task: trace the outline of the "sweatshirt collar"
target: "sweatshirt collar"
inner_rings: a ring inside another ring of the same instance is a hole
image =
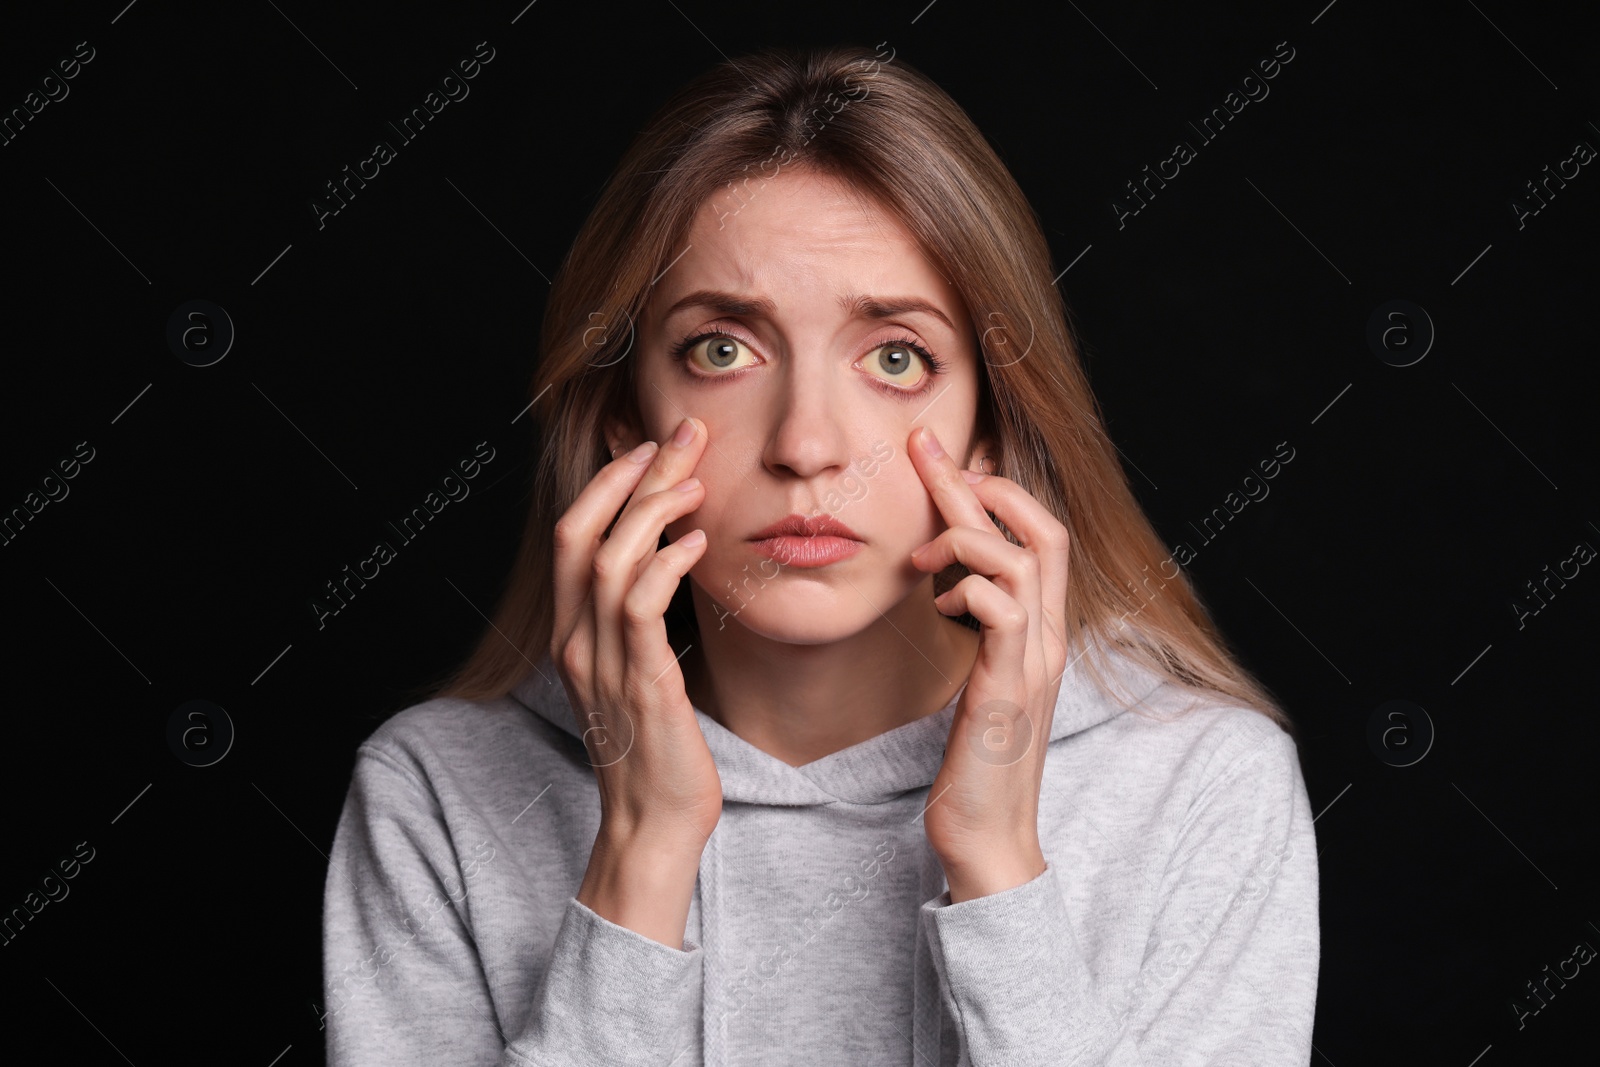
[[[819,805],[842,801],[854,804],[876,804],[891,800],[906,792],[930,786],[941,766],[963,686],[940,710],[804,765],[794,768],[737,736],[699,708],[694,712],[722,780],[725,801],[784,806]],[[1084,674],[1082,645],[1069,656],[1057,698],[1050,739],[1056,741],[1088,729],[1124,712],[1127,708]],[[549,654],[510,692],[516,701],[567,733],[581,746],[582,733]],[[1096,642],[1098,657],[1116,687],[1141,702],[1163,682],[1159,676],[1103,642]]]

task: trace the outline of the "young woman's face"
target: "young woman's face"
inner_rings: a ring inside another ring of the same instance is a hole
[[[691,578],[719,604],[720,626],[740,624],[772,639],[806,644],[838,640],[877,622],[928,577],[910,564],[909,552],[946,526],[906,452],[912,429],[928,425],[958,465],[970,465],[979,392],[975,333],[963,302],[894,217],[858,204],[834,178],[792,170],[762,185],[751,183],[743,200],[726,193],[713,196],[698,211],[682,254],[655,283],[639,325],[638,402],[648,438],[664,442],[688,414],[703,421],[710,437],[694,473],[706,486],[701,508],[666,527],[670,539],[703,527],[709,543]],[[752,538],[766,527],[793,514],[830,517],[848,526],[862,543],[846,558],[816,566],[776,545],[764,552]],[[938,372],[919,347],[943,365]]]

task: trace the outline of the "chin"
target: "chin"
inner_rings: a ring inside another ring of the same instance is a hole
[[[759,614],[752,605],[736,615],[730,614],[723,616],[719,611],[714,617],[724,629],[741,626],[752,634],[774,642],[795,645],[827,645],[850,639],[862,632],[871,621],[867,619],[853,620],[842,616],[836,612],[797,617],[795,613],[778,610]]]
[[[881,599],[863,583],[835,585],[816,580],[797,570],[763,582],[745,574],[743,582],[732,579],[737,595],[724,583],[719,597],[700,587],[697,591],[707,600],[708,615],[700,621],[701,630],[715,632],[739,626],[752,633],[771,640],[794,644],[823,644],[844,640],[863,631],[881,616],[863,596],[876,602]]]

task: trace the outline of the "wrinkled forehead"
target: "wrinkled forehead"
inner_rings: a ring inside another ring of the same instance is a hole
[[[966,305],[958,291],[895,215],[828,175],[800,174],[784,175],[766,184],[751,182],[736,196],[724,190],[705,199],[673,258],[651,286],[644,318],[658,326],[696,295],[714,291],[724,299],[697,302],[712,314],[756,316],[778,319],[801,310],[851,316],[874,304],[927,304],[958,333],[970,330]]]

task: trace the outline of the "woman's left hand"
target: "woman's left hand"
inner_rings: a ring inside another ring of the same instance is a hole
[[[912,562],[917,569],[935,573],[958,561],[972,572],[934,601],[940,612],[953,617],[969,611],[981,624],[977,657],[954,716],[942,766],[931,787],[923,826],[946,872],[952,903],[1001,891],[1030,881],[1047,869],[1038,838],[1039,793],[1056,700],[1065,666],[1064,611],[1067,591],[1069,535],[1065,526],[1017,483],[1002,477],[960,470],[926,427],[912,432],[907,451],[949,528],[914,552]],[[1023,544],[1010,543],[986,512],[993,512]]]

